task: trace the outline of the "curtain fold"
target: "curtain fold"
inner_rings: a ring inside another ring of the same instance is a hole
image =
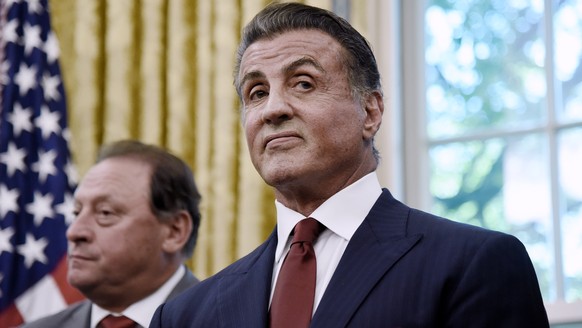
[[[251,0],[192,1],[188,0],[146,0],[122,1],[50,0],[53,25],[60,42],[62,67],[67,99],[73,159],[81,177],[93,163],[101,144],[124,138],[131,138],[158,145],[168,149],[191,165],[202,196],[202,222],[195,254],[188,264],[200,278],[208,277],[258,246],[273,229],[275,222],[274,196],[272,189],[263,182],[251,163],[240,122],[238,97],[232,83],[235,56],[242,27],[269,1]],[[333,0],[312,0],[305,3],[331,9]]]

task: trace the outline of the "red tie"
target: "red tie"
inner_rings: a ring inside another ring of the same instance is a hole
[[[124,316],[116,316],[108,315],[99,323],[98,327],[103,328],[132,328],[136,327],[136,323],[132,320]]]
[[[310,323],[312,315],[315,290],[316,276],[316,260],[313,245],[322,229],[320,224],[314,218],[308,218],[299,222],[294,229],[294,233],[289,252],[280,270],[273,296],[270,312],[270,327],[277,328],[289,327],[293,328],[308,327]]]

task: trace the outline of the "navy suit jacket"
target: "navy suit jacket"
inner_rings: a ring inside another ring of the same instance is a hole
[[[350,241],[312,319],[311,327],[512,327],[548,327],[548,321],[533,266],[523,245],[513,236],[458,223],[410,208],[394,199],[388,191],[384,191]],[[265,242],[251,253],[157,309],[150,327],[267,327],[272,274],[277,237],[274,231]]]

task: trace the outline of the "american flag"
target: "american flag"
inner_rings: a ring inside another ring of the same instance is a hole
[[[51,31],[47,0],[0,0],[0,227],[0,327],[10,327],[59,311],[71,303],[82,299],[81,295],[66,283],[66,258],[67,244],[65,233],[72,216],[72,194],[77,179],[70,158],[64,88],[58,63],[59,47],[55,34]]]

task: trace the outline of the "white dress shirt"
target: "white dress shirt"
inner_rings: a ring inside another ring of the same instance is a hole
[[[334,195],[317,208],[310,216],[324,225],[327,229],[320,234],[314,246],[317,264],[316,286],[313,313],[315,311],[334,272],[350,240],[367,215],[382,192],[376,173],[372,172]],[[296,224],[306,217],[288,208],[276,200],[278,245],[276,250],[270,297],[271,301],[279,272],[284,259],[289,250],[291,241],[290,234]]]
[[[96,328],[98,323],[109,314],[116,316],[123,315],[133,320],[141,327],[148,327],[157,307],[166,301],[169,295],[183,277],[186,272],[185,266],[181,265],[176,271],[160,288],[150,295],[143,299],[131,305],[121,313],[113,313],[100,307],[94,303],[92,303],[91,316],[91,328]]]

